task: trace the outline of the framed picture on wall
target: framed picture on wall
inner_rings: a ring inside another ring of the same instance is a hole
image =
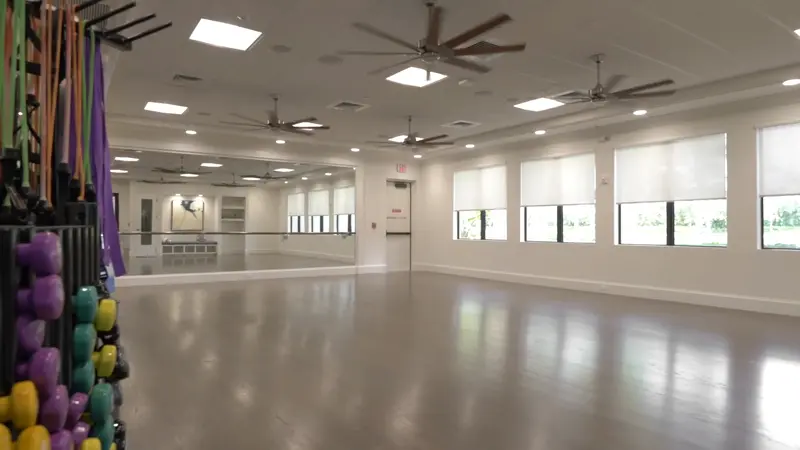
[[[172,231],[195,231],[202,232],[204,229],[204,203],[202,199],[173,199],[171,204],[170,227]]]

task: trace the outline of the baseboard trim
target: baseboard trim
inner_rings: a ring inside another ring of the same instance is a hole
[[[415,271],[423,271],[498,281],[608,294],[665,301],[722,308],[791,316],[800,316],[800,303],[789,300],[747,296],[701,291],[673,289],[649,286],[555,277],[540,276],[525,274],[421,263],[416,263],[411,267]]]
[[[184,284],[192,284],[249,281],[258,280],[289,278],[318,277],[353,275],[360,273],[359,268],[352,266],[338,266],[334,267],[305,268],[293,269],[259,270],[227,272],[196,273],[180,274],[136,275],[128,275],[120,277],[115,280],[117,288],[124,287],[153,286]]]
[[[355,260],[354,256],[347,256],[339,254],[335,254],[318,252],[306,251],[301,250],[279,249],[276,253],[293,256],[299,256],[316,258],[325,259],[348,263],[353,264]]]
[[[387,265],[362,265],[357,267],[357,274],[361,275],[362,274],[380,274],[387,273]]]

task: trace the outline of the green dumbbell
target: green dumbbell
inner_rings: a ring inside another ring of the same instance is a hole
[[[90,359],[84,363],[75,365],[73,369],[73,380],[72,393],[79,392],[89,394],[95,384],[96,379],[95,374],[95,369],[93,361]]]
[[[96,288],[89,286],[80,288],[77,294],[72,299],[74,313],[77,323],[86,323],[90,324],[94,322],[97,311],[99,297]]]
[[[91,419],[95,424],[104,422],[111,421],[113,426],[113,420],[111,420],[111,415],[114,405],[114,400],[113,389],[111,385],[106,383],[100,383],[93,388],[89,396],[89,410]],[[113,437],[113,429],[112,431],[112,439]]]
[[[99,439],[102,445],[102,450],[109,450],[113,444],[114,429],[113,420],[109,415],[104,421],[95,423],[91,429],[90,436]]]
[[[93,351],[94,351],[97,340],[97,333],[93,324],[91,323],[83,323],[75,326],[73,336],[73,360],[75,365],[81,365],[88,361],[92,360]]]

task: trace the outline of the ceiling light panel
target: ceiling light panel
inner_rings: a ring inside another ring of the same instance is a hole
[[[543,97],[532,100],[514,105],[514,107],[521,109],[535,112],[539,112],[559,107],[564,105],[564,103],[559,101],[548,98]]]
[[[219,163],[217,163],[205,162],[201,164],[201,167],[216,168],[222,167],[224,165]]]
[[[288,168],[277,168],[273,170],[275,171],[273,172],[287,173],[294,172],[294,169]]]
[[[227,48],[241,51],[245,51],[251,48],[256,41],[262,36],[261,32],[230,24],[206,19],[201,19],[190,36],[191,40],[222,48]]]
[[[400,84],[416,87],[425,87],[442,80],[448,76],[438,73],[432,71],[428,74],[426,70],[415,67],[409,67],[386,78],[388,81]]]
[[[389,141],[398,143],[402,143],[406,140],[408,136],[406,135],[399,135],[389,139]],[[420,141],[424,139],[420,137],[416,137],[416,141]]]
[[[187,106],[183,106],[165,103],[155,102],[148,102],[144,108],[147,111],[155,112],[159,113],[177,115],[182,115],[187,110]]]
[[[324,126],[321,124],[310,122],[299,122],[301,123],[294,124],[293,127],[300,128],[316,128]]]
[[[242,180],[249,181],[260,181],[261,179],[262,178],[254,177],[242,177]]]
[[[788,79],[782,83],[783,85],[788,87],[800,85],[800,79]]]
[[[128,170],[118,169],[112,169],[111,168],[110,173],[119,174],[124,174],[128,173]]]
[[[632,113],[632,114],[636,116],[643,116],[647,114],[649,112],[646,110],[637,110]]]
[[[179,175],[182,177],[191,178],[195,178],[199,176],[198,174],[190,173],[183,173]]]
[[[139,158],[134,157],[118,156],[119,157],[115,157],[116,162],[117,161],[126,162],[135,162],[139,161]]]

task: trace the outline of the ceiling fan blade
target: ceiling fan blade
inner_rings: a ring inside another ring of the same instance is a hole
[[[674,84],[674,80],[669,79],[662,80],[633,87],[615,92],[611,93],[616,96],[634,93],[645,90],[647,90]]]
[[[150,170],[153,172],[169,174],[178,174],[183,172],[179,169],[174,169],[157,167]]]
[[[264,122],[260,120],[255,119],[236,113],[231,113],[230,115],[239,119],[256,124],[260,125],[264,125]]]
[[[511,17],[506,14],[500,14],[477,26],[458,35],[445,42],[443,45],[452,49],[472,39],[512,20]]]
[[[665,97],[673,95],[678,91],[674,90],[666,90],[664,91],[658,91],[628,94],[624,94],[621,96],[618,94],[612,94],[614,98],[621,99],[631,99],[650,98]]]
[[[474,45],[466,48],[454,50],[455,56],[463,56],[484,55],[505,53],[514,52],[520,52],[525,50],[527,44],[520,44],[497,46],[478,46]]]
[[[420,141],[415,144],[416,146],[425,147],[432,147],[449,145],[453,145],[456,143],[454,142],[424,142]]]
[[[453,57],[451,58],[444,58],[440,60],[441,62],[472,71],[480,73],[487,73],[491,71],[489,67],[461,59]]]
[[[376,56],[383,55],[406,56],[413,56],[419,53],[401,52],[391,52],[369,51],[339,51],[338,54],[343,55],[359,55]]]
[[[441,134],[443,135],[439,135],[423,139],[419,141],[417,142],[419,143],[428,143],[437,140],[442,139],[448,137],[448,135],[446,134]]]
[[[252,124],[250,123],[238,122],[220,121],[219,123],[224,125],[228,125],[244,127],[250,127],[258,129],[265,128],[267,124]]]
[[[309,131],[302,129],[290,126],[288,127],[281,127],[280,129],[283,131],[294,134],[298,134],[302,135],[309,136],[313,135],[313,133]]]
[[[612,92],[626,77],[625,75],[617,74],[609,77],[603,86],[604,92]]]
[[[429,7],[428,27],[426,39],[426,45],[431,46],[437,46],[439,42],[442,18],[442,8],[437,6]]]
[[[314,122],[318,119],[317,118],[312,116],[313,117],[307,117],[302,119],[285,122],[284,125],[293,126],[296,124],[304,122]]]
[[[417,46],[413,44],[391,35],[370,25],[363,23],[357,22],[353,23],[353,27],[362,31],[395,43],[396,44],[402,46],[411,50],[415,51],[415,52],[419,50]]]
[[[401,61],[401,62],[382,67],[369,72],[369,75],[377,75],[389,69],[407,64],[420,58],[421,57],[417,56],[407,60]]]

